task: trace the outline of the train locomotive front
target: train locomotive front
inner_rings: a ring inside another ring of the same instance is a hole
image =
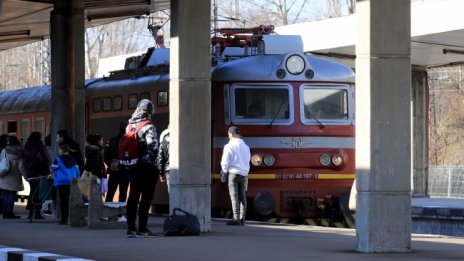
[[[247,195],[250,209],[260,216],[295,217],[315,217],[351,188],[355,174],[354,74],[350,67],[309,54],[303,53],[301,40],[298,36],[255,35],[248,37],[240,36],[238,41],[233,40],[234,35],[223,31],[225,39],[216,42],[216,66],[212,72],[212,97],[213,103],[212,116],[213,162],[212,201],[213,207],[228,208],[230,204],[227,187],[219,182],[220,161],[223,147],[228,142],[227,128],[232,125],[238,126],[245,141],[250,147],[252,156]]]

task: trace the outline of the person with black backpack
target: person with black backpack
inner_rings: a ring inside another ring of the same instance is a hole
[[[124,169],[119,167],[119,143],[122,136],[124,136],[127,125],[127,121],[122,121],[119,126],[119,131],[117,135],[109,140],[105,145],[104,154],[104,160],[108,168],[109,177],[108,182],[108,191],[105,200],[107,202],[112,202],[115,193],[119,185],[119,202],[126,202],[127,198],[127,192],[129,184],[130,178],[128,173]]]
[[[152,124],[151,119],[155,111],[153,103],[147,99],[143,99],[138,103],[137,107],[129,121],[125,134],[121,139],[119,145],[119,152],[120,166],[126,169],[130,175],[130,188],[129,197],[127,203],[127,237],[156,237],[156,235],[147,228],[148,214],[154,194],[155,188],[159,173],[156,167],[156,161],[158,149],[158,144],[156,127]],[[138,209],[139,216],[138,229],[137,231],[135,223]]]

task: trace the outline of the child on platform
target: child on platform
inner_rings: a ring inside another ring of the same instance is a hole
[[[51,166],[51,170],[55,172],[55,176],[54,185],[56,187],[60,201],[61,219],[58,224],[67,224],[67,220],[69,215],[69,207],[70,187],[72,178],[80,178],[80,173],[79,168],[76,161],[73,157],[69,155],[69,145],[64,143],[65,144],[59,144],[59,156],[55,158],[55,160]]]

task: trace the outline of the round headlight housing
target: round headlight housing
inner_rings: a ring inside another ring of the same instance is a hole
[[[253,166],[260,166],[262,164],[263,160],[262,156],[258,154],[253,154],[251,158],[251,162]]]
[[[304,71],[305,67],[305,63],[304,58],[298,55],[292,55],[288,57],[286,63],[286,67],[290,74],[296,75],[301,73]]]
[[[335,166],[341,166],[343,163],[343,157],[340,155],[336,155],[332,156],[332,164]]]
[[[320,162],[322,166],[329,166],[331,163],[331,158],[330,156],[326,154],[322,154],[320,157]]]
[[[275,157],[271,154],[268,154],[263,157],[263,161],[264,165],[269,167],[274,165],[276,160],[275,161]]]

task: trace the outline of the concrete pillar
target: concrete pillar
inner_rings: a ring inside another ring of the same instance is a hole
[[[428,157],[429,153],[428,134],[428,114],[427,116],[428,100],[427,71],[425,67],[413,66],[412,69],[412,122],[412,142],[412,156],[413,154],[412,163],[413,167],[412,174],[412,191],[414,197],[424,197],[428,196]]]
[[[85,142],[85,91],[84,87],[85,79],[84,61],[85,63],[84,42],[85,25],[83,1],[77,0],[75,1],[55,1],[54,9],[51,13],[50,23],[51,25],[51,58],[52,114],[51,130],[52,138],[52,143],[56,152],[56,146],[54,136],[59,129],[67,129],[79,143],[83,149]]]
[[[410,29],[410,1],[398,0],[357,0],[358,30],[358,42],[356,46],[356,117],[356,146],[357,206],[356,218],[357,252],[407,252],[411,250],[411,200],[410,196],[411,150],[411,106]]]
[[[171,43],[170,84],[170,124],[171,134],[170,157],[170,179],[171,185],[169,205],[171,210],[175,207],[179,207],[197,216],[201,224],[202,232],[207,232],[211,230],[211,118],[210,53],[210,0],[199,0],[197,1],[171,1]]]

